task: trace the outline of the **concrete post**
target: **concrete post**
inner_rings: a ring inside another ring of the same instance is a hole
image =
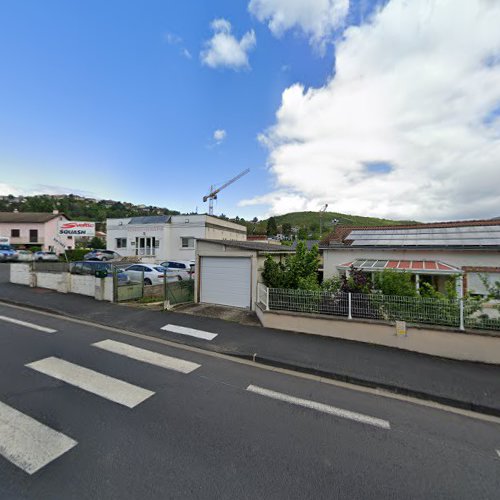
[[[352,320],[352,295],[349,291],[348,296],[348,319],[351,320]]]

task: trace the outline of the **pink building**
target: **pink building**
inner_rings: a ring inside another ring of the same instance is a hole
[[[55,242],[53,238],[57,238],[66,245],[66,249],[73,249],[75,246],[74,240],[72,236],[58,236],[58,222],[68,220],[64,214],[55,211],[52,213],[20,212],[0,212],[0,236],[9,238],[10,244],[18,248],[23,247],[29,248],[34,247],[40,247],[45,251],[55,251],[57,254],[62,252],[62,247]]]

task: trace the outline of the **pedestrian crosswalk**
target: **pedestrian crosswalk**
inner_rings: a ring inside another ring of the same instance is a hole
[[[76,440],[52,428],[24,413],[0,401],[0,455],[28,474],[33,474],[69,451],[78,444]],[[29,369],[128,408],[133,409],[155,395],[154,391],[82,366],[58,357],[47,357],[24,365]],[[96,348],[131,360],[187,375],[200,368],[199,364],[109,339],[91,344]]]

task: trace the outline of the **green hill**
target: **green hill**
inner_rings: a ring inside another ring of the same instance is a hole
[[[374,226],[416,223],[415,221],[403,220],[395,220],[344,214],[335,212],[325,212],[322,214],[323,234],[324,235],[333,229],[334,224],[357,226]],[[312,239],[319,239],[320,217],[319,212],[305,211],[307,212],[294,212],[274,217],[279,230],[283,224],[289,224],[294,228],[305,230]],[[257,222],[239,221],[247,225],[249,234],[266,234],[268,218]]]

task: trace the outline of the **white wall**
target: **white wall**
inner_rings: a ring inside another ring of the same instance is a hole
[[[30,285],[31,275],[31,264],[27,263],[21,263],[17,264],[10,264],[10,282],[12,283],[24,285]]]

